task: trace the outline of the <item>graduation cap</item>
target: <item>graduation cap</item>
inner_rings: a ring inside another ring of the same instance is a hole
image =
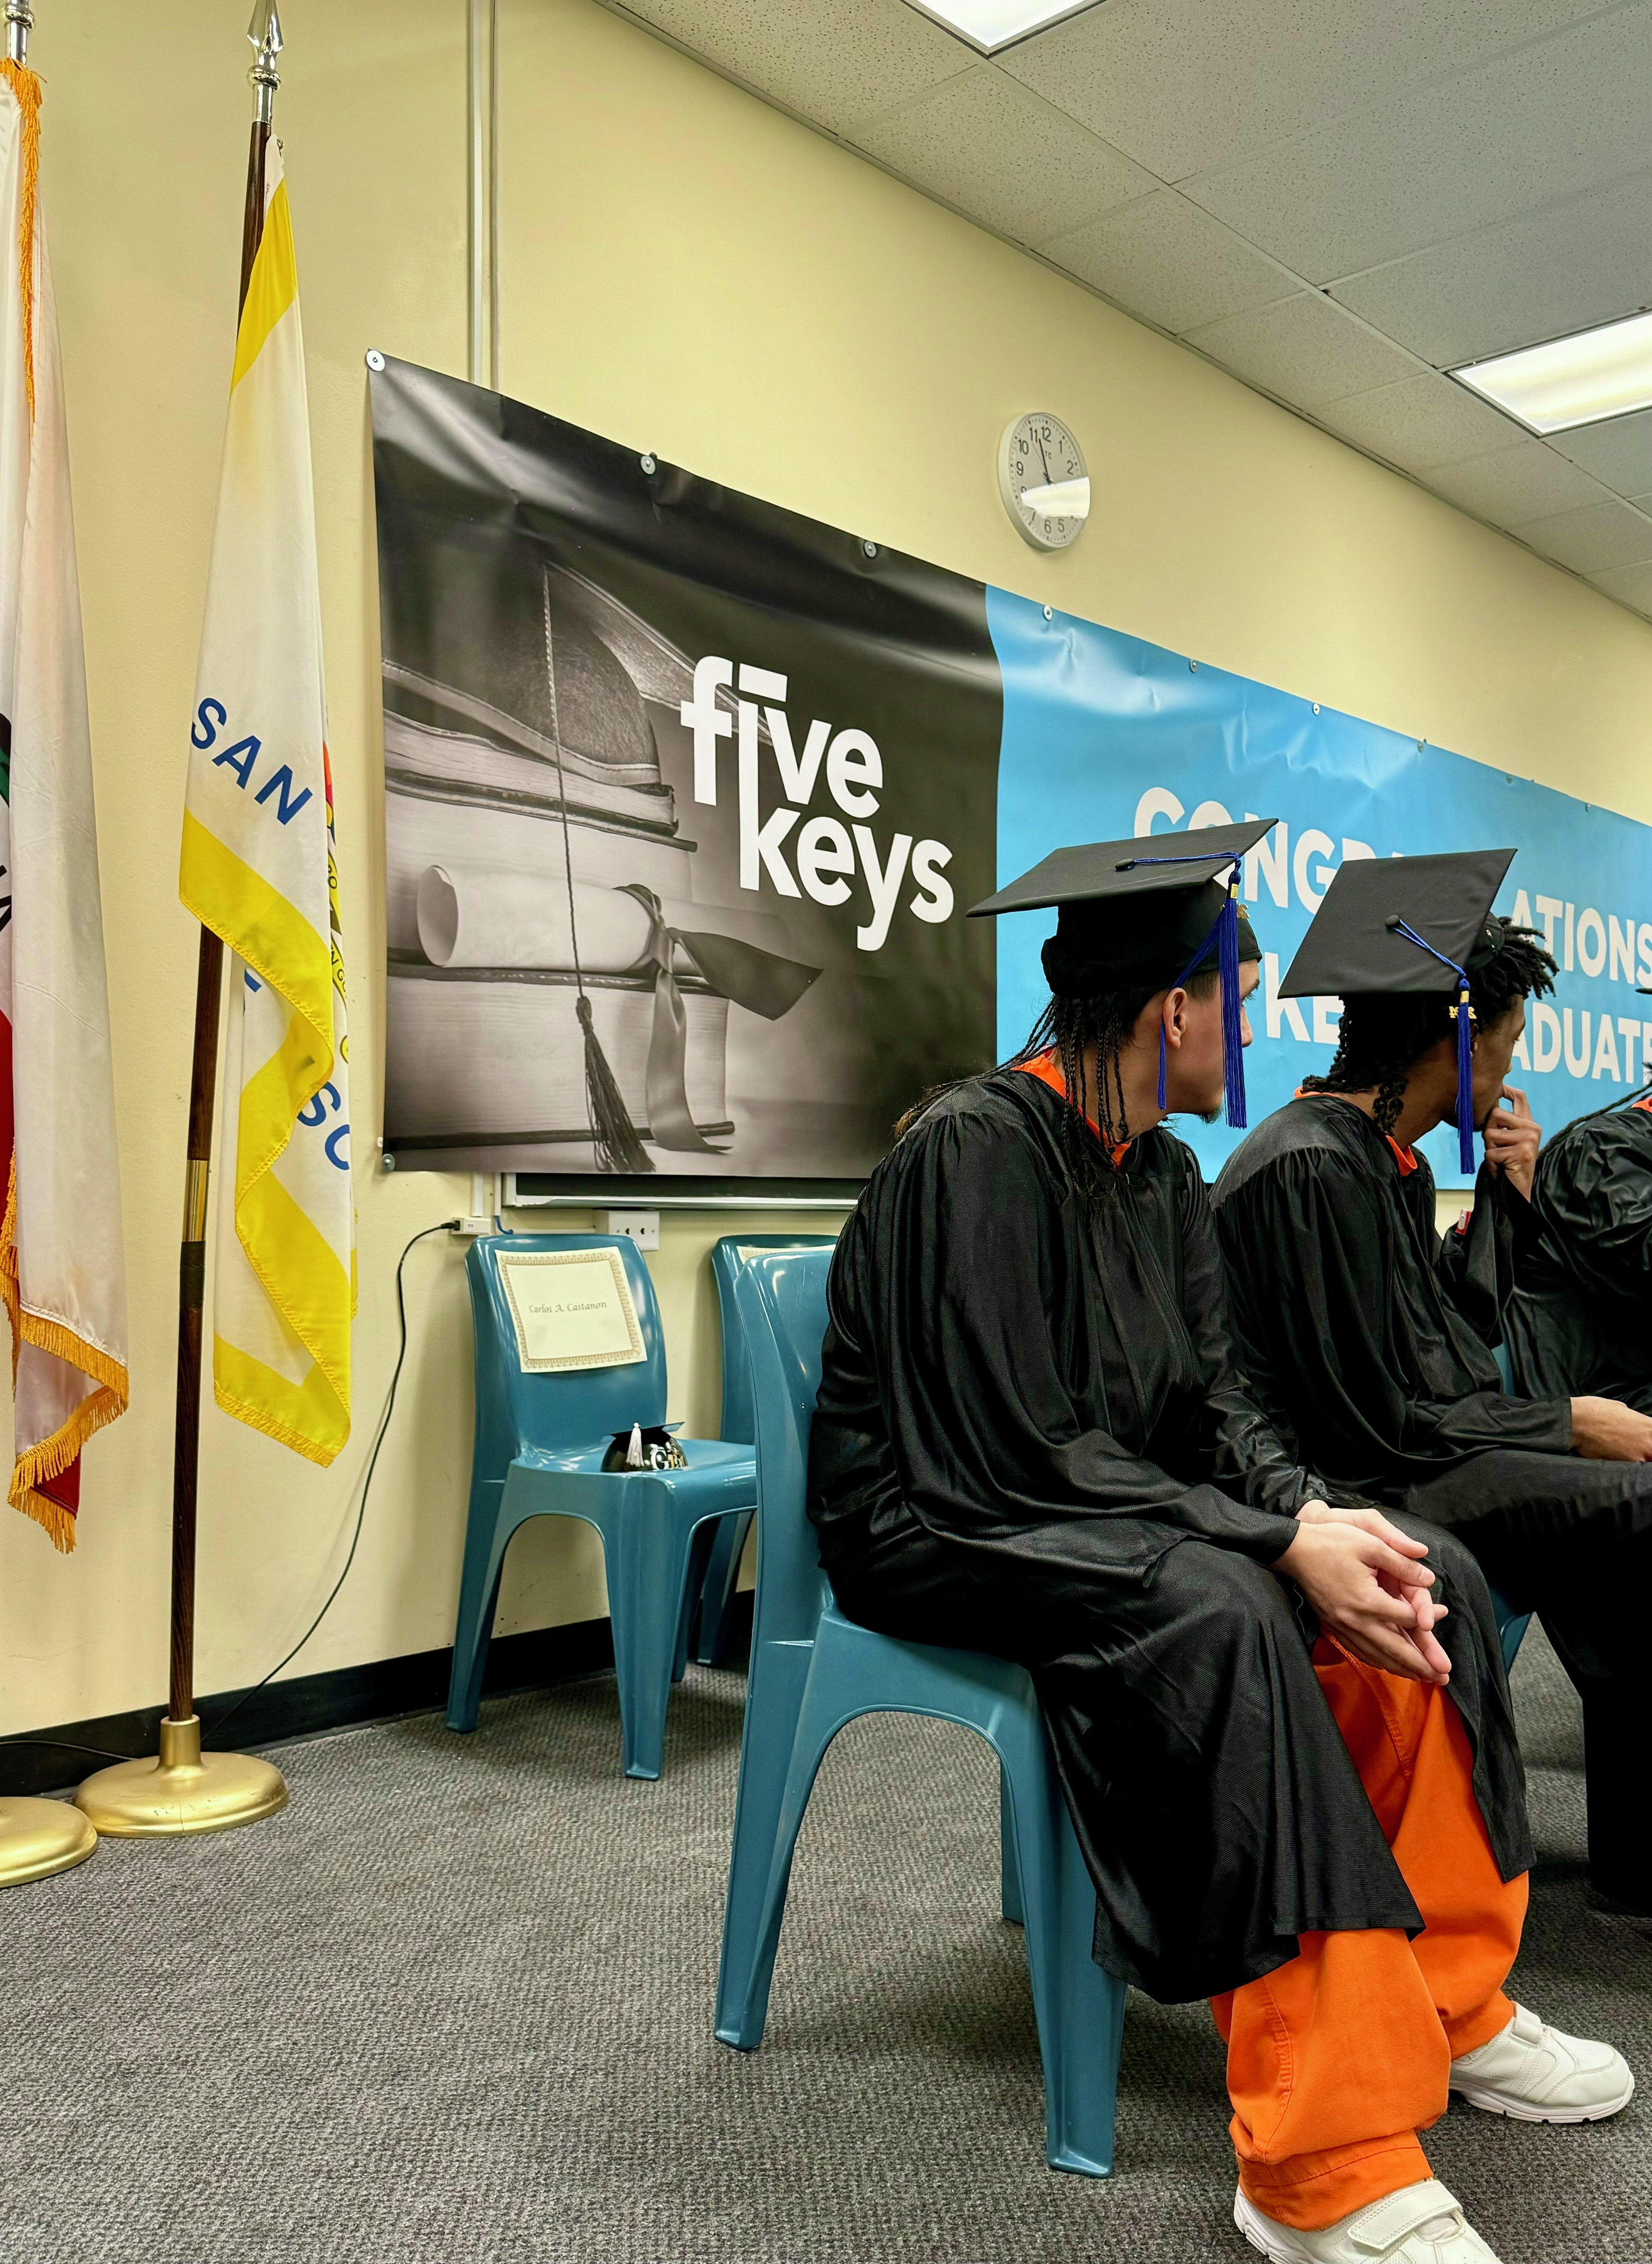
[[[993,916],[1017,911],[1058,908],[1057,932],[1043,944],[1042,966],[1053,992],[1082,997],[1141,980],[1173,989],[1214,967],[1221,975],[1227,1121],[1237,1128],[1246,1124],[1238,972],[1241,961],[1259,958],[1259,949],[1237,894],[1242,860],[1276,821],[1267,818],[1202,830],[1197,834],[1150,836],[1061,848],[995,895],[969,909],[969,917]],[[1165,1107],[1165,1046],[1160,1027],[1158,1104]]]
[[[1517,852],[1499,849],[1397,859],[1347,860],[1339,867],[1279,990],[1281,998],[1323,995],[1457,994],[1451,1012],[1457,1024],[1459,1158],[1465,1172],[1474,1171],[1470,977],[1501,946],[1508,923],[1490,916],[1490,907]]]

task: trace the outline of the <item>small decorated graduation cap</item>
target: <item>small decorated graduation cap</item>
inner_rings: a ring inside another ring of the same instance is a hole
[[[1507,923],[1491,917],[1490,907],[1517,852],[1503,849],[1344,862],[1338,869],[1279,988],[1280,997],[1456,993],[1452,1012],[1457,1025],[1459,1156],[1464,1171],[1474,1171],[1470,977],[1500,946]]]
[[[1196,834],[1164,834],[1058,849],[1019,879],[970,909],[970,918],[1057,907],[1057,932],[1043,944],[1042,964],[1053,992],[1081,997],[1143,981],[1171,988],[1218,967],[1222,976],[1224,1075],[1228,1123],[1239,1128],[1246,1124],[1238,980],[1240,961],[1257,959],[1260,951],[1237,894],[1243,858],[1276,821],[1267,818],[1202,830]],[[1165,1106],[1165,1053],[1161,1029],[1158,1100]]]

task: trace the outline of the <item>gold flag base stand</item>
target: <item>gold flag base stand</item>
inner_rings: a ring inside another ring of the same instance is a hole
[[[94,1774],[79,1787],[75,1805],[98,1834],[120,1837],[156,1837],[210,1832],[261,1820],[279,1811],[288,1801],[287,1786],[279,1768],[254,1756],[201,1752],[199,1716],[182,1720],[163,1719],[159,1726],[159,1758],[123,1762]]]
[[[88,1818],[77,1808],[63,1801],[31,1797],[0,1797],[0,1887],[18,1885],[48,1876],[84,1861],[95,1852],[98,1835]]]

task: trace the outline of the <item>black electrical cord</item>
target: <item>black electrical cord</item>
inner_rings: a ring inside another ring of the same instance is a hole
[[[17,1749],[48,1750],[81,1754],[103,1760],[117,1762],[143,1758],[130,1752],[120,1752],[56,1738],[6,1736],[0,1738],[0,1754]]]
[[[322,1607],[298,1642],[257,1683],[243,1691],[223,1715],[211,1724],[212,1734],[215,1739],[252,1695],[267,1686],[310,1640],[330,1608],[349,1574],[361,1535],[369,1492],[381,1444],[390,1420],[406,1353],[408,1339],[402,1273],[407,1257],[418,1242],[433,1235],[454,1231],[462,1223],[456,1217],[422,1230],[409,1240],[399,1258],[395,1277],[400,1337],[398,1354],[366,1467],[355,1524],[344,1564]]]

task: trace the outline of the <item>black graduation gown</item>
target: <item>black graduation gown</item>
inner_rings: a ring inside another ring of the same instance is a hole
[[[1038,1688],[1070,1810],[1098,1890],[1097,1958],[1165,2002],[1216,1993],[1269,1971],[1294,1955],[1301,1931],[1421,1925],[1312,1671],[1312,1622],[1294,1589],[1266,1571],[1294,1538],[1293,1512],[1313,1488],[1256,1408],[1230,1354],[1208,1200],[1191,1151],[1162,1128],[1135,1142],[1098,1198],[1075,1189],[1061,1148],[1061,1098],[1025,1071],[971,1079],[937,1104],[876,1170],[837,1248],[810,1463],[810,1514],[841,1606],[859,1622],[909,1639],[983,1649],[1027,1665]],[[1458,1610],[1446,1624],[1457,1694],[1476,1746],[1476,1790],[1505,1877],[1529,1866],[1522,1781],[1483,1584],[1467,1564],[1481,1607],[1443,1571]]]
[[[1536,1249],[1520,1263],[1517,1289],[1505,1311],[1507,1338],[1516,1386],[1531,1394],[1598,1395],[1617,1398],[1652,1414],[1652,1112],[1639,1105],[1612,1114],[1584,1118],[1564,1128],[1542,1150],[1535,1178],[1532,1205],[1541,1232]]]
[[[1425,1160],[1402,1175],[1388,1143],[1364,1112],[1335,1099],[1303,1096],[1267,1119],[1227,1163],[1213,1193],[1235,1332],[1253,1393],[1290,1451],[1341,1494],[1374,1499],[1459,1535],[1514,1609],[1537,1608],[1584,1702],[1591,1864],[1597,1884],[1624,1901],[1652,1908],[1652,1697],[1644,1671],[1645,1629],[1652,1570],[1652,1465],[1583,1460],[1572,1455],[1569,1395],[1527,1397],[1504,1393],[1492,1348],[1515,1275],[1524,1279],[1533,1240],[1527,1205],[1483,1168],[1476,1188],[1476,1232],[1439,1239],[1434,1225],[1434,1185]]]
[[[1212,1194],[1227,1271],[1230,1308],[1248,1375],[1281,1435],[1307,1465],[1342,1491],[1399,1506],[1409,1489],[1495,1448],[1564,1456],[1570,1447],[1570,1407],[1564,1397],[1535,1402],[1506,1396],[1496,1357],[1496,1239],[1437,1234],[1434,1184],[1425,1158],[1402,1174],[1388,1141],[1363,1112],[1338,1099],[1303,1097],[1288,1103],[1254,1131],[1225,1165]]]

